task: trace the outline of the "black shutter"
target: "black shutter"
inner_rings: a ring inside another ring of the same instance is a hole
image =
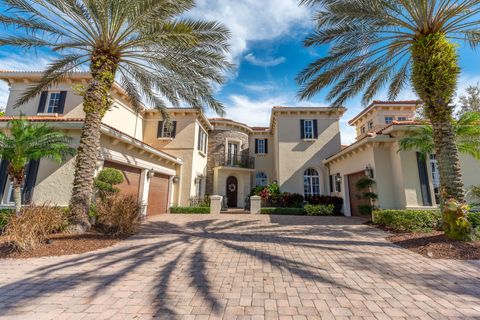
[[[265,149],[265,154],[269,153],[268,152],[268,139],[265,139],[265,147],[264,145]]]
[[[420,181],[422,198],[424,207],[425,206],[430,206],[432,205],[432,201],[429,184],[428,173],[427,169],[426,160],[424,156],[419,152],[416,153],[417,158],[417,162]]]
[[[31,160],[28,165],[25,183],[22,194],[22,203],[24,204],[28,204],[31,202],[35,185],[38,171],[39,164],[40,160]]]
[[[6,160],[2,160],[0,166],[0,203],[3,198],[3,197],[5,190],[6,184],[8,177],[8,173],[7,171],[9,162]]]
[[[318,137],[318,133],[317,120],[313,120],[313,128],[314,138],[317,139]]]
[[[255,154],[259,153],[258,152],[258,139],[255,139]]]
[[[301,132],[300,136],[302,140],[303,139],[305,138],[304,131],[304,120],[300,120],[300,128]]]
[[[64,113],[64,109],[66,100],[67,91],[61,91],[60,94],[60,99],[58,108],[57,113],[62,114]]]
[[[44,113],[45,111],[46,102],[48,94],[48,91],[44,91],[41,93],[39,105],[37,111],[37,113]]]
[[[335,190],[334,189],[334,176],[332,175],[329,176],[330,191],[332,194]]]
[[[177,121],[173,121],[171,135],[172,138],[175,138],[176,134],[176,131]]]
[[[163,121],[159,121],[158,123],[157,134],[157,138],[158,138],[162,137],[163,133]]]

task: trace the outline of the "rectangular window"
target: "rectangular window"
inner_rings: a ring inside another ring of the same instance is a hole
[[[438,165],[438,161],[435,154],[430,154],[430,164],[432,176],[432,182],[434,190],[434,194],[436,202],[438,205],[440,202],[440,178]]]
[[[304,120],[304,124],[303,133],[304,139],[313,139],[314,137],[314,131],[313,120]]]
[[[198,139],[198,143],[197,147],[199,151],[201,151],[205,154],[206,154],[207,148],[207,138],[208,140],[207,134],[204,130],[200,128]]]
[[[257,153],[262,154],[266,153],[265,152],[265,139],[258,139],[257,152]]]
[[[157,137],[160,138],[175,138],[176,132],[176,121],[171,121],[169,124],[164,121],[159,121],[158,128]]]
[[[385,116],[385,124],[391,124],[393,122],[394,118],[393,116]]]
[[[236,143],[228,143],[228,164],[232,166],[236,165],[239,161],[238,154],[239,145]]]
[[[368,124],[368,128],[369,130],[373,128],[374,124],[373,121],[369,121]]]
[[[399,117],[397,117],[397,120],[400,121],[407,121],[407,117],[403,116]]]
[[[50,96],[46,112],[49,113],[57,113],[60,105],[61,93],[59,92],[52,92],[54,93],[50,93]]]
[[[362,126],[361,129],[361,134],[365,134],[366,133],[366,129],[365,126]]]

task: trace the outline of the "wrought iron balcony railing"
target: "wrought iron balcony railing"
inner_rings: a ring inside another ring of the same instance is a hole
[[[226,157],[225,157],[219,161],[217,161],[217,166],[222,166],[233,167],[242,168],[253,169],[255,168],[255,164],[254,157],[247,156],[243,155],[230,155]]]

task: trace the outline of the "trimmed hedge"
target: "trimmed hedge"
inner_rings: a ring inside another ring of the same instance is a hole
[[[209,214],[210,212],[210,208],[208,207],[171,207],[170,209],[170,213],[177,214]]]
[[[320,195],[316,196],[307,196],[305,199],[306,202],[311,205],[330,205],[330,204],[334,206],[334,215],[343,215],[341,211],[342,210],[343,202],[343,198],[335,196],[323,195]]]
[[[302,208],[292,208],[272,207],[269,207],[265,208],[261,208],[260,214],[264,214],[283,215],[305,215],[306,213],[304,209]]]
[[[304,207],[306,213],[310,216],[332,216],[335,208],[333,204],[325,205],[314,205],[306,204]]]
[[[441,227],[442,216],[439,210],[373,210],[373,223],[393,230],[407,232],[428,232]]]

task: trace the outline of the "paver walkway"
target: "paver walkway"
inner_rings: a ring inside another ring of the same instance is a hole
[[[258,216],[242,215],[201,216],[193,215],[166,215],[154,219],[144,226],[141,234],[112,247],[81,255],[21,260],[0,260],[0,318],[33,319],[142,319],[147,318],[170,319],[433,319],[461,318],[480,319],[480,262],[430,260],[395,246],[384,240],[384,233],[350,218]]]

